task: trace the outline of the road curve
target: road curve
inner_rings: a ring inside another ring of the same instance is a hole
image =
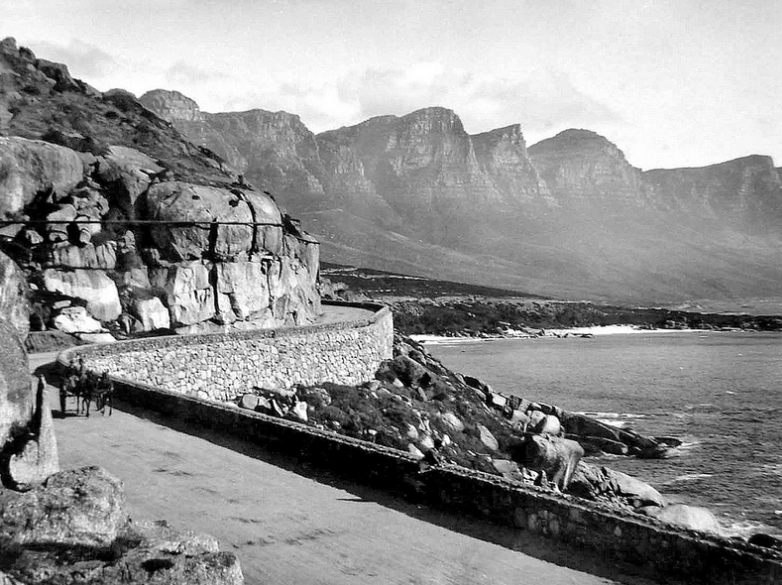
[[[177,428],[177,424],[145,412],[123,407],[110,417],[54,417],[62,469],[98,464],[123,480],[132,517],[167,520],[176,529],[211,533],[219,539],[222,549],[234,551],[239,557],[248,584],[454,584],[592,585],[621,582],[585,572],[618,575],[622,583],[646,582],[615,573],[588,555],[580,555],[522,531],[511,530],[468,518],[460,518],[410,504],[379,491],[347,483],[266,452],[256,446],[189,428]],[[48,371],[56,353],[30,355],[31,370]],[[49,402],[56,416],[60,410],[54,388],[49,386]]]

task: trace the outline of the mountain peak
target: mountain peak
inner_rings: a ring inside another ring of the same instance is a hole
[[[139,98],[140,102],[163,118],[170,122],[177,120],[194,121],[200,120],[202,116],[198,105],[194,100],[175,90],[156,89],[147,92]]]

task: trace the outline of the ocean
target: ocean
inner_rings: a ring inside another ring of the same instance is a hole
[[[674,457],[660,461],[611,456],[586,459],[633,475],[654,486],[672,501],[709,507],[718,517],[728,533],[745,536],[759,530],[782,535],[782,333],[684,331],[680,332],[641,332],[581,338],[506,339],[427,344],[427,349],[453,370],[483,379],[497,390],[584,413],[613,424],[623,425],[650,436],[674,436],[685,442]]]

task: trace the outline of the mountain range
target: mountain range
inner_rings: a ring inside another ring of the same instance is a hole
[[[215,152],[252,183],[273,194],[282,207],[298,217],[321,241],[324,260],[412,274],[509,288],[552,297],[643,304],[741,305],[753,300],[782,299],[782,182],[770,156],[751,156],[705,167],[643,171],[631,165],[617,146],[590,130],[571,129],[529,147],[518,124],[470,136],[456,113],[443,107],[425,108],[403,116],[377,116],[356,125],[314,134],[293,113],[261,111],[204,113],[195,101],[175,91],[154,90],[138,98],[144,105],[168,121],[192,141]]]

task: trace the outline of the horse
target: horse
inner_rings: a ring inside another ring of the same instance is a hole
[[[99,377],[91,372],[87,374],[87,379],[82,391],[81,405],[81,409],[85,411],[86,418],[90,416],[90,403],[94,401],[96,410],[100,410],[102,415],[105,415],[105,409],[108,404],[110,417],[113,412],[113,402],[114,386],[106,371]]]

